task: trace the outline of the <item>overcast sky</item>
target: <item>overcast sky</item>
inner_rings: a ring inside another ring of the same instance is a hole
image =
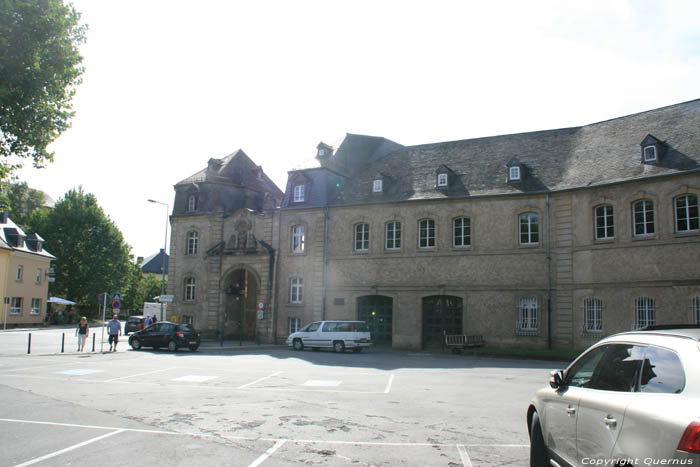
[[[151,198],[173,206],[174,184],[206,167],[208,161],[242,149],[284,190],[288,170],[313,157],[320,140],[337,147],[346,133],[382,136],[405,145],[420,144],[583,125],[700,98],[700,1],[639,1],[395,1],[276,1],[74,0],[74,5],[90,28],[82,50],[86,72],[75,96],[73,126],[52,145],[56,161],[43,170],[24,168],[20,179],[57,199],[78,185],[93,195],[124,235],[135,256],[150,256],[164,246],[166,207],[146,202]]]

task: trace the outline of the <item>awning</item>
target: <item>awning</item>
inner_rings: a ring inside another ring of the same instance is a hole
[[[71,305],[76,304],[75,302],[61,298],[57,297],[51,297],[48,299],[48,303],[54,303],[66,305]]]

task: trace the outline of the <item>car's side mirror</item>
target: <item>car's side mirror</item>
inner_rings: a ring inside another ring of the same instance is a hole
[[[564,385],[564,374],[563,370],[555,370],[550,373],[551,376],[550,381],[550,387],[556,390],[562,388]]]

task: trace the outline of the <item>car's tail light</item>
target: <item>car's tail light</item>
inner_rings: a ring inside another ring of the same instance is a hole
[[[178,337],[183,338],[184,338],[184,333],[180,331],[177,331],[176,334]]]
[[[695,420],[688,425],[678,445],[677,450],[692,453],[700,453],[700,420]]]

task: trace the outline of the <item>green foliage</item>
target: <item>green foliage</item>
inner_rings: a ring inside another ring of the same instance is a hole
[[[29,220],[34,211],[45,209],[44,205],[45,199],[45,195],[40,191],[29,188],[26,182],[10,185],[7,195],[10,208],[10,216],[13,221],[26,231]]]
[[[15,169],[21,166],[21,160],[29,158],[37,168],[53,160],[53,154],[46,147],[70,126],[69,120],[73,115],[71,101],[84,69],[80,66],[82,59],[77,46],[85,41],[86,25],[78,25],[80,16],[71,3],[64,5],[63,0],[0,0],[0,178],[5,179]]]
[[[122,295],[122,308],[128,310],[136,310],[142,308],[144,303],[153,301],[153,297],[161,295],[161,280],[150,274],[144,274],[141,270],[142,264],[133,264],[131,270],[127,287],[125,291]]]
[[[102,292],[124,292],[133,272],[134,265],[130,260],[130,248],[125,242],[121,233],[98,205],[94,195],[84,193],[82,188],[70,191],[59,200],[53,209],[43,212],[37,210],[30,220],[30,231],[39,233],[45,240],[45,249],[58,258],[55,262],[56,280],[50,287],[50,294],[67,298],[90,310],[97,310],[97,295]]]

